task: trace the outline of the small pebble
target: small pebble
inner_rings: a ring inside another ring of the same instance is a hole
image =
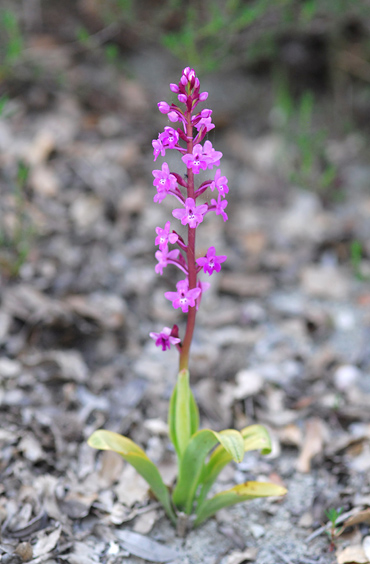
[[[256,524],[251,524],[250,523],[249,528],[254,538],[257,539],[265,535],[265,529],[262,525]]]
[[[351,387],[359,380],[361,376],[361,372],[356,366],[350,365],[343,365],[336,369],[333,377],[335,386],[339,391],[345,391]]]

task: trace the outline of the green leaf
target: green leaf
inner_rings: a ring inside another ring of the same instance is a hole
[[[286,494],[287,490],[283,487],[271,483],[255,482],[251,481],[236,486],[228,490],[223,491],[206,501],[197,508],[196,514],[197,516],[194,525],[198,525],[222,508],[226,507],[248,500],[261,497],[276,496],[281,496]]]
[[[240,463],[243,458],[244,450],[244,443],[242,435],[238,431],[230,429],[222,431],[218,433],[211,430],[206,429],[197,432],[192,436],[181,460],[179,466],[179,474],[177,484],[173,493],[173,503],[180,509],[190,514],[192,510],[194,499],[204,465],[205,459],[211,449],[219,442],[230,456],[230,458]]]
[[[244,440],[244,453],[253,450],[261,450],[261,454],[266,455],[270,453],[272,448],[271,443],[271,439],[269,434],[267,430],[264,426],[255,424],[257,425],[251,425],[241,430],[242,435]]]
[[[215,480],[221,471],[227,464],[231,462],[232,457],[228,451],[221,445],[217,447],[211,455],[208,462],[204,467],[199,482],[202,483],[202,488],[197,503],[202,504]],[[240,430],[244,441],[244,452],[261,449],[261,454],[269,454],[271,451],[271,440],[266,428],[261,425],[252,425]]]
[[[173,523],[177,521],[171,505],[170,496],[168,491],[157,468],[138,445],[128,438],[112,431],[104,430],[97,430],[92,434],[88,440],[89,446],[101,450],[110,450],[118,453],[129,463],[133,466],[142,477],[146,480],[154,494],[164,507],[167,514]]]
[[[177,381],[170,401],[168,422],[170,438],[174,446],[179,459],[181,459],[190,439],[198,429],[199,425],[199,412],[192,392],[189,385],[189,372],[184,369],[179,372]]]

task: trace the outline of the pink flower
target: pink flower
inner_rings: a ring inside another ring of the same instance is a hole
[[[209,163],[207,159],[203,154],[203,148],[201,144],[196,144],[193,148],[192,154],[186,154],[182,157],[182,161],[186,164],[187,168],[191,168],[195,174],[199,173],[200,169],[206,170]]]
[[[220,160],[222,157],[222,152],[214,150],[212,146],[212,144],[208,139],[204,144],[203,150],[203,154],[207,160],[208,168],[212,169],[214,165],[219,166],[220,164]]]
[[[198,131],[204,126],[206,133],[216,127],[215,126],[212,122],[211,117],[207,117],[209,118],[201,118],[201,120],[195,126]]]
[[[177,144],[179,139],[179,135],[177,131],[171,127],[168,126],[164,128],[164,132],[159,135],[159,140],[162,144],[164,149],[171,149],[175,148]]]
[[[163,268],[164,268],[178,257],[180,250],[176,249],[169,251],[167,245],[162,251],[160,250],[156,251],[155,256],[159,263],[155,267],[155,272],[163,276]]]
[[[195,301],[201,293],[201,289],[199,287],[188,290],[188,281],[189,280],[185,279],[178,282],[176,286],[178,292],[167,292],[164,294],[167,299],[171,301],[174,308],[176,309],[180,307],[184,313],[188,312],[189,307],[195,307]]]
[[[203,109],[200,113],[194,120],[194,125],[198,131],[203,127],[205,127],[205,131],[207,132],[213,129],[216,126],[212,123],[211,118],[212,110],[207,109]]]
[[[214,180],[210,185],[210,189],[213,191],[215,187],[218,189],[218,193],[222,196],[225,197],[229,190],[227,183],[228,181],[226,177],[225,176],[221,176],[221,172],[219,168],[216,172]]]
[[[188,224],[192,228],[196,228],[203,220],[204,215],[208,209],[208,204],[203,204],[197,207],[193,198],[187,198],[185,202],[185,209],[174,209],[172,213],[174,217],[181,220],[182,225]]]
[[[164,156],[165,156],[165,149],[160,139],[158,139],[152,141],[154,161],[158,158],[159,155]]]
[[[165,161],[162,165],[162,170],[153,170],[152,174],[155,178],[153,184],[157,189],[157,193],[154,197],[154,202],[160,203],[166,196],[169,192],[177,187],[177,181],[175,176],[170,173],[168,165]]]
[[[221,268],[221,264],[227,259],[227,256],[225,255],[216,256],[215,251],[215,247],[213,246],[209,248],[205,257],[198,258],[196,261],[199,266],[203,267],[204,272],[206,272],[210,275],[214,272],[212,271],[220,272]]]
[[[224,221],[228,221],[228,217],[225,211],[224,211],[228,204],[227,200],[221,200],[221,196],[219,194],[218,197],[217,201],[214,199],[211,200],[211,204],[215,207],[213,208],[216,213],[216,215],[222,215]]]
[[[156,230],[157,236],[155,240],[155,244],[159,246],[159,250],[162,251],[168,244],[169,243],[173,244],[177,242],[179,236],[175,233],[170,233],[170,221],[167,221],[163,230],[161,227],[156,227]]]
[[[153,332],[149,333],[150,337],[155,340],[156,347],[162,347],[162,351],[169,350],[171,346],[180,343],[180,339],[176,337],[171,335],[171,329],[168,327],[164,327],[160,333]]]

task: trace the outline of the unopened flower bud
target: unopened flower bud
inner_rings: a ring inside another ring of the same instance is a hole
[[[164,114],[166,114],[170,111],[170,107],[169,104],[163,101],[162,101],[157,104],[158,106],[159,111]]]
[[[179,118],[178,119],[178,114],[174,111],[172,111],[168,113],[168,119],[172,122],[177,122]]]

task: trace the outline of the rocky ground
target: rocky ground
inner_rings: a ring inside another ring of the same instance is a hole
[[[178,539],[157,503],[149,498],[145,483],[116,454],[97,454],[85,442],[93,430],[103,427],[126,434],[143,446],[171,485],[175,475],[175,459],[167,438],[166,412],[177,369],[177,351],[162,353],[148,337],[149,332],[177,322],[183,331],[183,318],[162,295],[175,285],[177,273],[169,267],[162,278],[154,273],[154,230],[171,216],[171,202],[153,204],[151,140],[164,128],[164,118],[156,109],[156,101],[169,98],[168,82],[177,82],[183,67],[161,50],[139,50],[127,57],[122,67],[109,65],[98,52],[81,52],[74,44],[62,45],[50,36],[34,35],[18,74],[8,79],[9,97],[0,120],[1,210],[0,403],[1,407],[0,562],[138,564],[142,557],[155,562],[231,564],[253,561],[259,564],[323,564],[370,561],[369,536],[370,510],[370,216],[369,165],[365,132],[356,131],[326,139],[326,150],[336,170],[331,191],[304,190],[288,178],[297,154],[279,124],[279,108],[272,110],[268,84],[236,70],[206,77],[202,86],[210,92],[207,107],[213,108],[216,130],[209,135],[215,147],[223,152],[222,171],[229,177],[229,222],[208,216],[199,230],[198,254],[212,244],[229,259],[201,303],[192,351],[191,376],[204,428],[242,427],[254,422],[266,424],[273,439],[273,452],[265,457],[250,452],[242,463],[223,470],[218,488],[254,479],[276,481],[289,489],[285,500],[263,499],[225,510],[183,539]],[[322,526],[328,521],[325,511],[342,508],[346,528],[336,540],[334,552]],[[330,100],[323,99],[321,113],[330,120]],[[169,165],[180,172],[180,160],[174,155]]]

